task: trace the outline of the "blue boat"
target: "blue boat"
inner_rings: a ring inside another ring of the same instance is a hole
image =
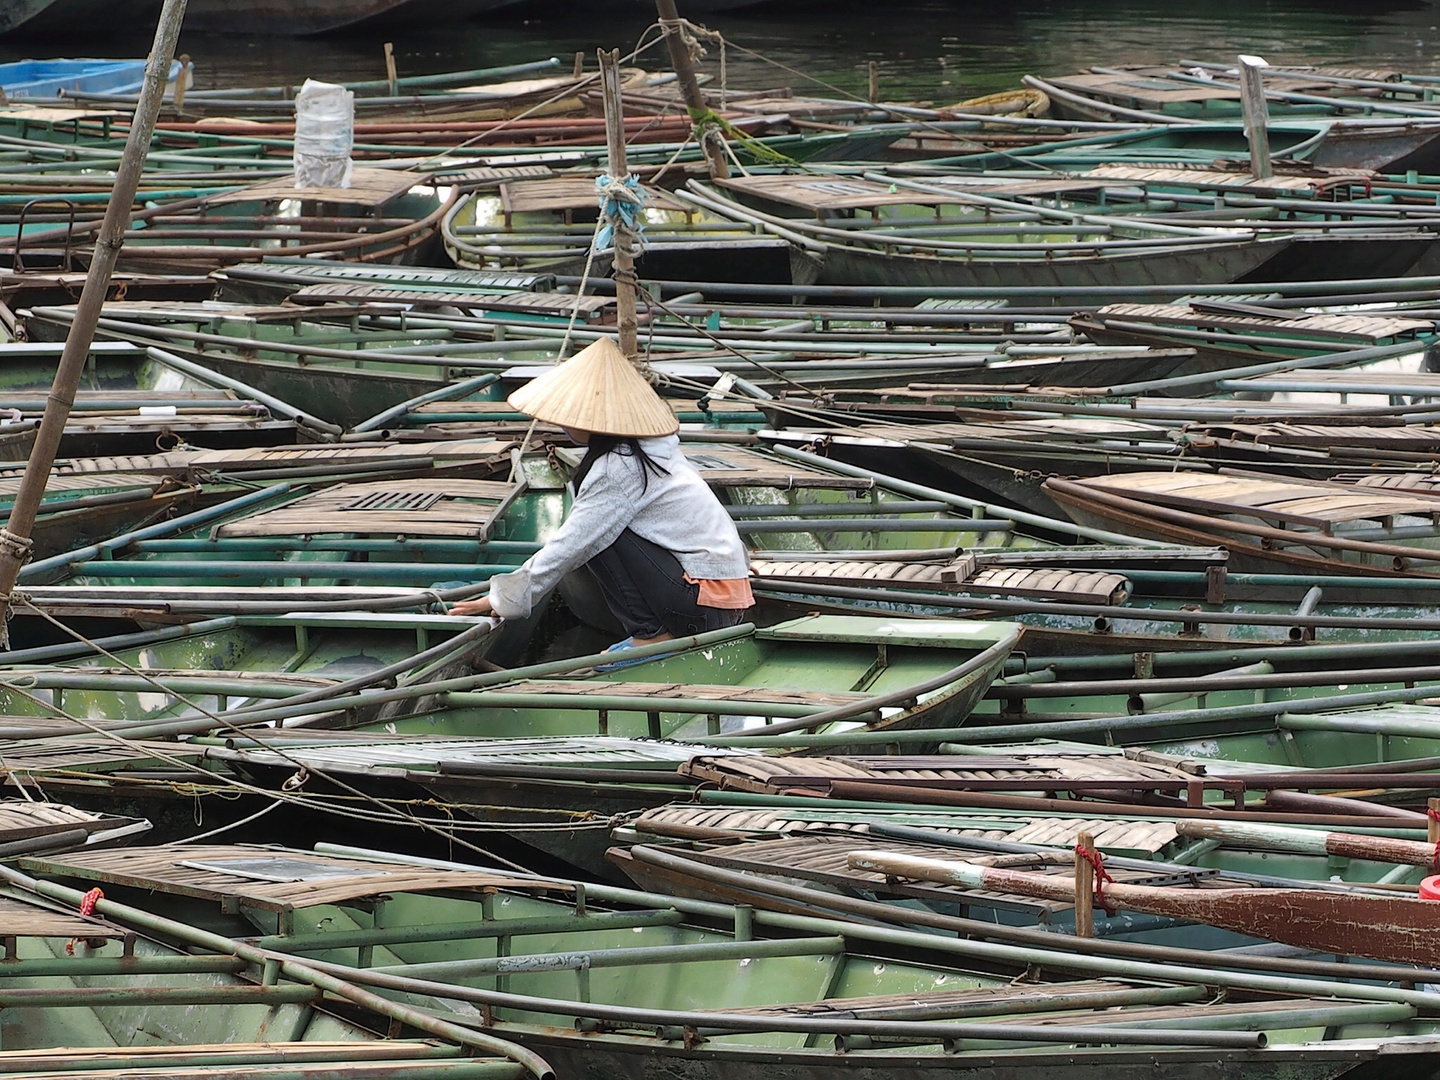
[[[137,93],[143,85],[145,60],[99,59],[27,59],[8,63],[0,63],[0,86],[7,100],[52,99],[60,95],[61,91],[116,94]],[[181,76],[183,65],[176,59],[171,64],[169,82],[173,84]]]

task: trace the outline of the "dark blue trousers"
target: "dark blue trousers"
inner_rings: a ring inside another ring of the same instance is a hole
[[[672,553],[626,529],[609,548],[592,558],[586,565],[595,578],[610,609],[629,636],[647,638],[668,632],[677,638],[729,627],[740,623],[744,611],[707,607],[698,604],[698,585],[686,582],[682,566]]]

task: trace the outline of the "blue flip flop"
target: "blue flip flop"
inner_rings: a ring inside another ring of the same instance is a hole
[[[622,659],[607,663],[595,665],[594,670],[603,673],[615,671],[645,663],[654,660],[660,660],[675,655],[675,653],[665,653],[660,655]],[[610,646],[604,651],[607,653],[624,651],[635,647],[633,635]]]

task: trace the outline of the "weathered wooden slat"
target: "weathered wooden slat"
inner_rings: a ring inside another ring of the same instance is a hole
[[[497,888],[569,892],[569,884],[526,878],[515,878],[495,872],[425,869],[367,860],[264,847],[188,845],[166,845],[149,848],[84,851],[24,861],[29,868],[66,876],[221,902],[239,901],[268,910],[283,911],[296,907],[335,903],[388,893]],[[267,873],[277,876],[296,875],[300,880],[264,880]]]
[[[413,187],[425,182],[427,178],[425,174],[362,166],[356,166],[352,171],[350,187],[344,188],[315,188],[297,189],[293,174],[210,197],[207,204],[214,206],[253,201],[269,201],[291,199],[362,206],[377,208],[407,192]]]

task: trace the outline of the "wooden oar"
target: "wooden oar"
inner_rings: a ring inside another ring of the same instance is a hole
[[[1295,828],[1253,823],[1188,820],[1176,823],[1176,831],[1182,836],[1302,854],[1342,856],[1424,867],[1436,870],[1440,849],[1435,843],[1364,835]]]
[[[1440,902],[1302,889],[1195,889],[1106,883],[1098,901],[1104,905],[1202,923],[1255,937],[1325,952],[1424,965],[1440,964]],[[848,855],[848,867],[912,879],[960,885],[967,888],[1074,902],[1074,879],[864,849]]]

